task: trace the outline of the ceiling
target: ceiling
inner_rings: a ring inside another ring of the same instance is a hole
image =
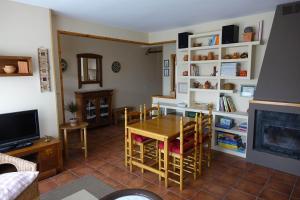
[[[222,19],[231,18],[265,12],[274,10],[277,4],[288,2],[292,2],[294,0],[13,0],[15,1],[38,6],[49,8],[53,10],[58,14],[74,18],[127,29],[144,32],[151,32],[169,29],[196,24]]]

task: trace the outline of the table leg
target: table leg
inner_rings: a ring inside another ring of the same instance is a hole
[[[132,172],[132,138],[131,129],[128,129],[128,133],[129,147],[129,160],[130,172]]]
[[[83,129],[80,129],[80,136],[81,142],[83,145],[84,141],[84,134]]]
[[[84,144],[85,158],[87,158],[87,152],[88,154],[87,149],[87,131],[85,127],[83,130],[84,134],[83,132],[84,136]]]
[[[67,143],[68,143],[67,139],[68,141],[67,136],[67,129],[63,129],[64,135],[64,149],[65,157],[67,160],[68,154],[68,146]]]
[[[164,179],[165,177],[165,186],[167,189],[168,185],[168,168],[169,160],[168,162],[169,157],[168,146],[168,141],[166,138],[164,141],[164,162],[165,174]]]

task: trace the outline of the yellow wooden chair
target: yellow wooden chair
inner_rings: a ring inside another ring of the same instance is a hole
[[[199,175],[202,175],[202,164],[204,163],[208,165],[206,166],[210,167],[211,163],[212,153],[211,147],[212,137],[212,113],[212,109],[210,106],[209,111],[209,113],[207,114],[200,113],[198,119],[198,123],[199,129],[198,127],[199,135],[199,164],[198,168],[199,172]],[[204,148],[207,147],[206,153],[205,155]]]
[[[197,144],[198,146],[198,137],[197,114],[195,117],[195,121],[191,121],[183,124],[183,119],[181,116],[180,123],[180,134],[179,139],[180,140],[176,139],[170,142],[169,152],[170,160],[169,164],[171,165],[169,172],[174,177],[170,177],[169,180],[174,182],[180,185],[180,190],[183,191],[184,172],[193,174],[195,180],[197,176],[197,164],[198,158],[197,153],[198,149]],[[163,143],[159,143],[159,156],[158,154],[159,161],[159,170],[164,170],[166,166],[162,166],[163,161],[162,157],[163,153]],[[161,180],[161,177],[158,178]]]
[[[156,154],[151,151],[153,145],[151,143],[155,142],[153,140],[133,133],[133,138],[132,136],[133,144],[133,150],[134,156],[133,154],[132,159],[138,160],[142,163],[144,163],[146,157],[153,159],[153,155]],[[125,109],[125,166],[127,167],[129,163],[129,158],[130,160],[129,153],[130,149],[129,148],[129,141],[127,125],[138,122],[143,120],[142,107],[143,106],[140,106],[140,110],[139,112],[136,111],[128,112],[126,107]],[[144,169],[141,169],[141,172],[144,173]],[[138,149],[136,150],[135,146],[136,147],[137,145]]]
[[[151,119],[156,118],[154,117],[159,117],[161,115],[160,112],[160,107],[158,103],[157,106],[153,106],[147,109],[145,103],[144,105],[144,120]]]

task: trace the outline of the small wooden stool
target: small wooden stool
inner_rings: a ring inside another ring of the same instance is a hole
[[[77,122],[79,123],[75,126],[71,126],[70,123],[62,124],[60,125],[60,129],[64,130],[63,131],[63,138],[64,148],[64,152],[66,159],[68,156],[68,140],[67,133],[68,135],[68,130],[73,130],[80,129],[81,138],[81,142],[83,142],[83,146],[81,147],[84,151],[85,155],[85,158],[87,158],[87,129],[88,123],[86,122]]]

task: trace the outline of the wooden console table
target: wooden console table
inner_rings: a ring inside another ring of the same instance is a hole
[[[33,142],[35,143],[31,146],[19,149],[6,152],[6,154],[11,156],[18,157],[37,163],[37,169],[40,173],[39,176],[39,180],[47,178],[54,175],[63,170],[63,166],[62,153],[61,144],[59,140],[51,137],[49,142],[45,142],[45,139],[40,139]]]

